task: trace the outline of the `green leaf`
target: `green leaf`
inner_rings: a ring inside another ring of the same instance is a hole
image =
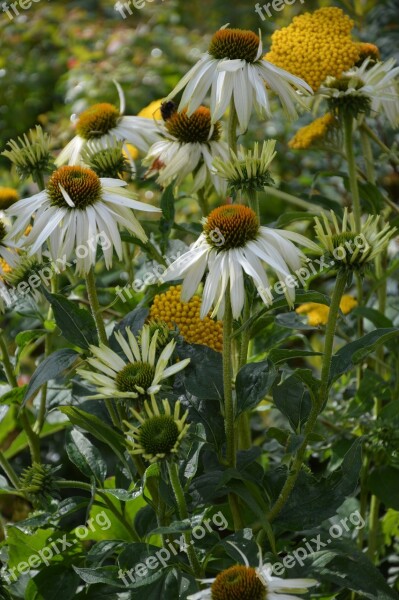
[[[80,354],[76,350],[65,348],[56,351],[49,356],[41,363],[39,365],[33,374],[25,394],[23,405],[25,405],[40,388],[45,383],[57,377],[72,365]]]
[[[335,585],[344,592],[353,591],[362,598],[367,598],[371,600],[397,600],[399,595],[388,585],[378,569],[374,566],[364,553],[359,550],[354,543],[346,540],[331,539],[322,541],[329,548],[311,554],[306,561],[306,572],[320,581]]]
[[[308,220],[313,221],[317,215],[316,213],[312,214],[307,212],[301,211],[288,211],[279,216],[278,220],[274,225],[275,228],[282,228],[294,222]]]
[[[367,484],[368,489],[384,503],[387,508],[391,508],[399,511],[399,470],[391,466],[381,466],[375,468],[368,477]]]
[[[11,404],[15,404],[19,405],[23,402],[24,396],[28,388],[27,384],[20,387],[14,388],[0,397],[0,405]]]
[[[7,544],[9,556],[8,561],[8,570],[18,566],[21,562],[27,562],[31,556],[36,555],[45,547],[47,546],[47,542],[54,532],[54,530],[50,528],[44,529],[37,529],[34,533],[30,532],[26,533],[22,531],[16,526],[9,526],[7,529]]]
[[[60,294],[51,294],[45,290],[42,291],[52,306],[56,323],[66,340],[84,349],[88,349],[90,345],[98,345],[98,337],[94,320],[91,314],[87,309],[79,308],[76,303],[72,302]]]
[[[190,362],[187,366],[181,373],[184,386],[187,391],[199,399],[216,400],[220,400],[223,396],[222,354],[206,346],[194,344],[179,343],[177,347],[177,352],[180,359],[190,358]]]
[[[312,404],[309,392],[301,379],[294,374],[289,377],[278,384],[273,385],[273,399],[276,406],[287,418],[294,431],[298,431],[302,425],[308,419]]]
[[[79,576],[68,567],[59,565],[47,567],[39,573],[34,578],[30,580],[26,589],[25,596],[25,600],[61,600],[73,600],[80,582]]]
[[[100,452],[82,433],[75,429],[71,431],[67,432],[66,441],[66,448],[68,456],[72,463],[76,465],[83,474],[90,478],[94,477],[97,482],[103,482],[106,477],[107,471],[107,466],[103,460]]]
[[[375,327],[384,328],[389,328],[393,327],[392,320],[388,318],[383,314],[379,311],[375,309],[367,307],[356,307],[352,312],[353,315],[363,317],[371,322]]]
[[[237,417],[244,412],[255,408],[263,399],[269,391],[273,384],[277,376],[277,372],[272,362],[268,360],[256,363],[250,363],[241,368],[237,375],[236,384],[237,404],[236,415]]]
[[[159,227],[161,234],[162,232],[164,243],[164,248],[167,241],[167,238],[172,228],[174,223],[175,213],[175,200],[173,191],[174,187],[174,182],[165,189],[162,195],[160,205],[162,212],[162,216],[160,220]]]
[[[357,487],[359,475],[362,463],[361,451],[362,439],[358,437],[345,455],[340,467],[326,477],[322,477],[319,481],[305,471],[301,471],[294,488],[288,500],[276,521],[279,525],[295,531],[321,525],[321,522],[335,515],[337,510],[343,503],[346,497],[352,495]],[[279,468],[275,472],[279,482],[280,490],[285,480],[287,470]],[[277,498],[277,488],[273,492]]]
[[[357,364],[361,362],[380,345],[385,343],[399,335],[399,328],[384,328],[382,329],[377,329],[367,334],[361,338],[342,347],[332,358],[330,377],[331,384],[342,375],[351,369]]]
[[[97,439],[110,446],[120,460],[124,463],[127,463],[124,455],[126,447],[125,441],[123,437],[100,419],[97,417],[76,407],[70,406],[63,406],[58,409],[63,413],[66,414],[71,423],[89,432]]]

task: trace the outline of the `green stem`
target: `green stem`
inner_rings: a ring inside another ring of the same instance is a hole
[[[377,562],[378,556],[377,550],[378,550],[379,519],[380,500],[373,494],[370,501],[369,528],[369,533],[367,554],[369,558],[373,563]]]
[[[2,355],[1,361],[2,361],[7,379],[9,385],[13,388],[18,387],[17,379],[16,378],[13,367],[11,363],[6,342],[2,331],[0,328],[0,347]]]
[[[236,108],[234,103],[234,99],[232,96],[230,103],[230,107],[228,129],[228,142],[230,150],[237,154],[237,129],[238,121]]]
[[[106,333],[104,321],[102,315],[100,304],[98,298],[95,278],[94,267],[92,266],[86,276],[86,286],[92,314],[96,327],[100,343],[108,346],[108,339]],[[117,414],[111,400],[109,399],[105,399],[105,403],[111,418],[112,422],[115,427],[120,427]]]
[[[366,170],[366,174],[367,178],[370,183],[375,184],[376,182],[376,176],[374,164],[374,160],[371,146],[370,139],[366,131],[361,128],[360,130],[361,142],[365,164]]]
[[[205,217],[209,215],[210,209],[209,205],[208,200],[205,194],[204,188],[201,188],[197,193],[198,202],[201,209],[202,215]]]
[[[181,520],[189,519],[189,516],[183,489],[180,481],[177,464],[169,461],[167,462],[169,476],[173,491],[175,496],[178,509],[178,513]],[[184,536],[186,544],[186,549],[190,565],[196,577],[200,577],[202,573],[201,566],[197,556],[192,542],[193,542],[190,532],[185,532]]]
[[[260,219],[260,215],[259,202],[257,191],[254,189],[248,189],[246,193],[248,200],[249,205],[256,214],[258,218],[259,219]]]
[[[18,477],[13,468],[7,459],[2,451],[0,451],[0,465],[6,474],[11,483],[12,483],[17,490],[19,490],[21,486],[20,481]]]
[[[102,499],[109,509],[129,532],[133,541],[140,542],[140,538],[135,529],[133,524],[129,523],[125,517],[116,507],[112,501],[104,491],[97,489],[96,488],[95,493]],[[59,480],[57,483],[58,487],[63,488],[72,488],[81,489],[92,493],[92,486],[84,482],[76,481],[72,480],[68,481]]]
[[[231,339],[233,324],[233,320],[231,304],[230,291],[229,286],[227,286],[225,296],[225,310],[223,324],[223,375],[224,397],[224,413],[226,441],[226,457],[228,465],[233,468],[236,466],[235,431],[234,430],[234,409],[232,389],[232,366]]]
[[[319,214],[328,213],[324,209],[305,200],[296,197],[288,193],[269,186],[265,186],[264,191],[270,196],[275,198],[280,199],[286,202],[307,210],[311,211],[313,213],[321,213]]]
[[[339,271],[337,277],[330,307],[325,339],[319,399],[313,398],[312,408],[304,431],[304,438],[291,465],[289,473],[279,496],[269,512],[268,517],[269,521],[273,521],[279,514],[286,503],[294,487],[302,467],[306,452],[309,439],[312,433],[318,417],[327,400],[328,395],[332,353],[335,332],[340,302],[344,291],[347,279],[347,275],[345,271]]]
[[[396,164],[399,164],[399,158],[394,154],[390,148],[383,143],[369,126],[364,122],[363,122],[361,126],[361,130],[365,132],[369,137],[373,141],[387,154],[389,155],[390,160]]]
[[[354,153],[353,142],[353,117],[347,114],[344,119],[344,134],[346,158],[348,167],[349,181],[352,199],[352,205],[357,233],[360,232],[361,224],[361,211],[357,175],[357,171]]]
[[[249,415],[248,412],[241,414],[238,420],[238,427],[239,449],[250,449],[252,440],[250,426]],[[247,362],[249,342],[250,342],[250,329],[249,327],[242,332],[241,339],[239,359],[238,370],[240,370]],[[242,320],[244,324],[250,318],[251,310],[251,303],[248,294],[246,294]]]

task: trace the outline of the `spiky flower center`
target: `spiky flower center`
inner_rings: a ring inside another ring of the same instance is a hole
[[[76,128],[78,135],[86,140],[97,138],[107,133],[118,124],[118,121],[121,115],[118,109],[110,103],[101,103],[100,104],[96,104],[86,110],[80,115]]]
[[[211,587],[212,600],[266,600],[267,594],[267,589],[258,576],[254,568],[238,565],[221,572],[216,578]]]
[[[259,229],[259,222],[256,213],[250,208],[243,205],[229,205],[216,208],[209,215],[204,226],[204,233],[209,244],[220,250],[226,250],[245,246],[247,242],[256,239]]]
[[[76,209],[84,209],[98,201],[101,197],[101,183],[99,177],[90,169],[77,166],[65,166],[59,168],[54,172],[49,180],[47,187],[47,191],[52,205],[61,208],[71,208],[66,201],[62,193],[60,185],[65,190],[74,204]]]
[[[359,43],[358,46],[360,52],[358,60],[355,66],[359,66],[369,57],[371,58],[370,67],[377,61],[380,60],[380,52],[377,46],[373,44],[369,43]]]
[[[6,236],[7,231],[6,230],[5,224],[0,219],[0,243],[3,242],[3,241]]]
[[[228,28],[219,30],[213,36],[208,51],[210,55],[217,59],[231,59],[229,60],[239,59],[244,60],[250,64],[256,61],[260,40],[258,36],[253,32],[249,30],[233,29]]]
[[[359,264],[363,263],[371,251],[371,247],[362,235],[350,231],[346,231],[335,235],[332,238],[332,244],[334,248],[333,256],[335,260],[353,268],[356,268]]]
[[[153,380],[155,372],[154,367],[147,363],[141,362],[127,364],[116,376],[116,385],[118,390],[122,392],[137,392],[137,387],[142,388],[145,390],[150,386]]]
[[[212,125],[211,120],[210,109],[200,106],[191,116],[187,116],[187,109],[180,112],[174,112],[165,122],[166,129],[170,134],[182,143],[205,143],[211,141],[216,141],[220,139],[220,123],[218,122]]]
[[[179,429],[172,416],[164,415],[154,416],[145,421],[140,428],[139,441],[145,452],[145,454],[151,455],[162,454],[168,454],[174,449],[179,437]]]

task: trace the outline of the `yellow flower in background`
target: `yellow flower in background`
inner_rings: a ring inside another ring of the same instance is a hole
[[[334,116],[330,113],[327,114],[314,120],[313,122],[299,129],[293,138],[288,143],[289,147],[296,149],[306,149],[314,144],[323,140],[334,123]]]
[[[376,61],[380,59],[380,52],[377,46],[373,44],[364,42],[359,42],[357,45],[360,54],[357,63],[358,64],[362,63],[366,58],[371,57],[371,59]]]
[[[351,33],[354,23],[341,9],[334,7],[324,7],[312,13],[307,13],[295,17],[290,25],[274,32],[271,38],[272,42],[270,50],[263,58],[303,79],[316,91],[327,76],[339,77],[343,72],[356,64],[362,53],[361,44],[354,42],[351,37]]]
[[[194,295],[187,303],[180,300],[182,285],[172,286],[165,292],[154,297],[148,318],[165,322],[171,329],[178,328],[180,333],[187,343],[192,343],[206,345],[215,350],[221,352],[223,347],[223,329],[222,322],[213,320],[210,317],[200,318],[201,299],[199,295]]]
[[[307,315],[309,325],[314,326],[318,326],[327,324],[329,313],[329,308],[327,305],[311,302],[300,305],[296,310],[297,314],[303,314]],[[340,304],[340,309],[345,315],[352,311],[358,304],[357,300],[353,297],[349,295],[343,295]]]
[[[18,193],[15,189],[8,187],[0,187],[0,210],[5,210],[8,208],[19,199]]]
[[[140,117],[150,119],[155,119],[159,120],[162,119],[161,111],[161,107],[163,100],[159,99],[152,102],[145,107],[139,112],[137,116]],[[138,149],[134,146],[130,144],[126,144],[126,146],[132,159],[135,160],[139,157],[139,153]]]

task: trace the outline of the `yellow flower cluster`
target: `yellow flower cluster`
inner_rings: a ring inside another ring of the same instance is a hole
[[[317,326],[324,325],[327,323],[329,314],[329,308],[327,305],[311,302],[301,304],[295,311],[299,314],[307,314],[309,326]],[[340,309],[345,315],[352,311],[358,304],[356,299],[349,295],[343,295],[340,304]]]
[[[295,17],[290,25],[274,32],[272,36],[272,44],[270,50],[263,58],[305,80],[314,90],[318,89],[327,76],[339,77],[343,72],[356,64],[361,54],[360,44],[353,41],[351,37],[351,32],[354,23],[341,9],[334,7],[327,7]]]
[[[19,198],[17,191],[15,189],[7,187],[0,187],[0,210],[5,210],[15,203]]]
[[[11,273],[12,269],[8,263],[2,258],[0,256],[0,272],[3,272],[4,274]],[[0,279],[2,279],[1,276]]]
[[[328,131],[334,122],[334,116],[330,113],[327,114],[314,120],[313,122],[299,129],[293,138],[288,143],[289,147],[296,149],[307,149],[315,143],[321,141],[326,135]]]
[[[182,286],[172,286],[165,292],[156,296],[150,309],[149,318],[165,322],[171,330],[177,327],[180,333],[188,343],[192,343],[206,345],[218,352],[221,352],[223,347],[223,334],[222,323],[206,317],[201,321],[200,317],[201,299],[198,295],[194,295],[189,302],[182,302],[180,298]]]

